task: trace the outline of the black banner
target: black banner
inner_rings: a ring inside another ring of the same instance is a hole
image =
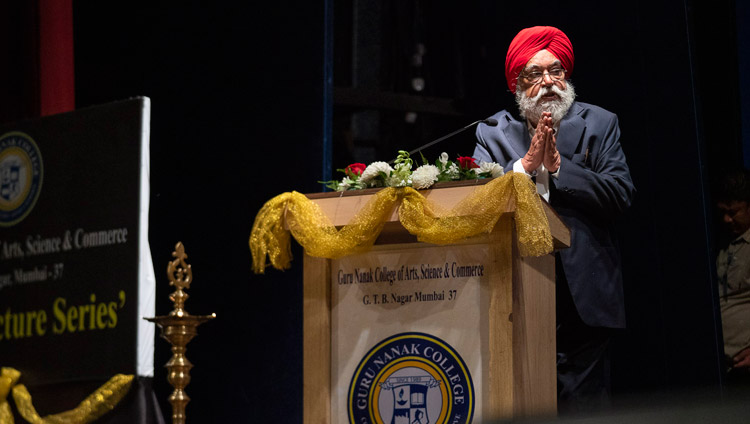
[[[21,370],[24,384],[31,385],[87,380],[105,380],[118,373],[137,374],[140,325],[139,294],[153,299],[153,283],[141,287],[151,293],[139,293],[139,279],[154,273],[151,267],[146,237],[148,202],[147,168],[149,99],[138,98],[34,120],[0,126],[0,365]],[[141,346],[151,344],[143,360],[151,367],[153,340],[153,332],[141,335]]]

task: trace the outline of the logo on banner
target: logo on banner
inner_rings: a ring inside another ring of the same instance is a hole
[[[417,424],[470,423],[473,415],[475,403],[472,379],[464,361],[452,347],[437,337],[422,333],[401,333],[383,340],[370,350],[361,361],[352,378],[347,401],[350,422],[360,424]]]
[[[22,132],[11,132],[0,136],[0,226],[12,226],[24,219],[33,208],[38,198],[41,189],[43,173],[42,157],[38,147],[32,138]]]

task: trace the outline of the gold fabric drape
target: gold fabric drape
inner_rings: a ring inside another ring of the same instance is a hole
[[[113,409],[127,393],[131,387],[134,376],[117,374],[81,402],[76,408],[56,414],[44,417],[40,417],[33,405],[32,397],[25,386],[16,384],[22,373],[12,368],[2,368],[0,375],[0,424],[14,424],[13,414],[7,399],[11,391],[18,412],[28,422],[34,424],[86,424],[94,421]]]
[[[14,419],[8,400],[8,396],[20,377],[20,372],[12,368],[3,367],[0,371],[0,423],[7,423],[12,424]]]
[[[451,244],[479,234],[491,232],[501,215],[515,203],[515,219],[520,254],[524,256],[540,256],[551,252],[553,247],[549,224],[533,183],[526,176],[510,172],[479,187],[448,211],[430,202],[420,193],[412,188],[386,188],[378,192],[353,218],[351,222],[339,229],[333,226],[317,205],[299,192],[284,193],[268,201],[261,209],[256,217],[249,241],[253,259],[253,271],[262,274],[269,263],[276,269],[287,269],[291,260],[290,233],[298,241],[308,255],[332,259],[365,250],[372,246],[380,233],[386,220],[397,205],[401,224],[420,241],[435,244]],[[285,211],[289,232],[284,228]]]

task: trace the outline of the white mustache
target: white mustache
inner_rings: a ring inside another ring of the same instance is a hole
[[[542,96],[552,93],[552,94],[556,94],[562,98],[563,92],[560,88],[555,85],[545,87],[541,87],[536,95],[531,98],[535,103],[538,103]]]

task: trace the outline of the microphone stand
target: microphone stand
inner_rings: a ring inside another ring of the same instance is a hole
[[[478,124],[483,123],[490,126],[495,126],[499,123],[496,119],[492,118],[488,118],[475,121],[455,131],[430,142],[413,150],[409,152],[409,156],[431,146],[443,141],[460,133]],[[387,163],[392,164],[395,162],[395,158]]]

